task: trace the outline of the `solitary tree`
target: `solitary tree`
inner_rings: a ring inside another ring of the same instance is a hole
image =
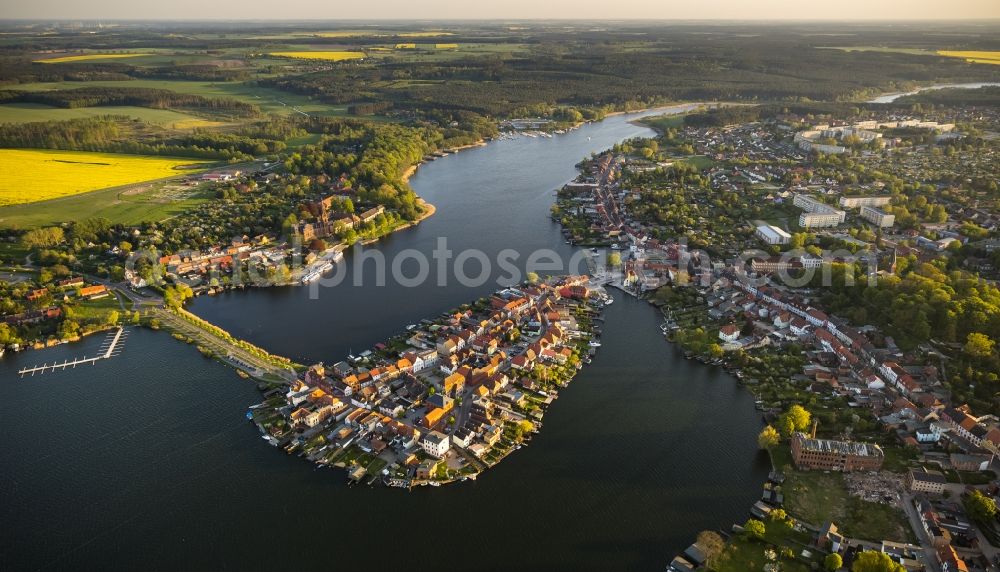
[[[840,569],[843,565],[843,560],[841,556],[837,553],[830,553],[824,560],[824,568],[829,572],[835,572]]]
[[[607,263],[609,267],[615,267],[620,266],[622,261],[620,253],[616,252],[612,252],[607,255]]]
[[[811,419],[811,414],[800,405],[796,404],[790,407],[786,414],[792,419],[796,430],[801,431],[808,429]]]
[[[758,434],[758,444],[761,449],[768,449],[777,445],[780,441],[780,436],[777,430],[773,426],[768,425]]]
[[[761,540],[765,537],[766,529],[765,525],[762,521],[754,519],[749,519],[744,526],[744,530],[749,538],[757,540]]]
[[[725,542],[719,534],[713,531],[708,530],[700,532],[697,536],[696,543],[705,555],[707,560],[711,561],[716,558],[721,554],[725,546]]]
[[[982,522],[987,522],[997,514],[997,506],[993,499],[978,490],[973,490],[963,501],[963,505],[970,518]]]

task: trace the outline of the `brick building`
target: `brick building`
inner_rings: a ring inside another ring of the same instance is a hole
[[[796,466],[801,469],[811,469],[834,470],[847,472],[856,471],[871,471],[880,469],[884,459],[884,453],[878,445],[859,442],[827,440],[812,438],[802,433],[796,433],[791,440],[791,453]]]

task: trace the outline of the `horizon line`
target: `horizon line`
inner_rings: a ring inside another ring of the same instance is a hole
[[[390,22],[416,24],[421,23],[448,22],[466,23],[475,22],[495,23],[514,22],[565,22],[614,24],[623,22],[632,23],[648,22],[653,23],[720,23],[724,22],[740,24],[749,23],[755,24],[762,23],[895,23],[926,22],[982,24],[989,23],[1000,23],[999,16],[950,18],[932,17],[873,18],[734,18],[621,18],[609,19],[587,18],[406,18],[357,17],[349,18],[314,18],[300,19],[267,17],[243,18],[225,18],[221,17],[195,18],[173,17],[169,18],[117,17],[104,18],[98,16],[53,18],[49,17],[11,17],[0,18],[0,23],[9,22],[45,22],[49,23],[86,22],[104,23],[115,22],[145,22],[149,23],[194,22],[216,23],[221,22],[231,22],[264,23],[272,22],[289,23],[311,23],[318,24],[344,22],[371,22],[385,23]]]

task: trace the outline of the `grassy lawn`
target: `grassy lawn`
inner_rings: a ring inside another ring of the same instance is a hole
[[[772,464],[777,470],[784,471],[788,471],[793,470],[793,461],[791,456],[790,449],[787,445],[784,444],[771,448],[769,452]]]
[[[875,541],[885,539],[904,542],[918,542],[902,511],[894,507],[875,503],[870,503],[851,496],[848,501],[847,511],[848,515],[840,528],[843,533],[849,536]]]
[[[139,187],[124,188],[119,187],[94,191],[38,202],[0,207],[0,228],[29,228],[54,224],[78,218],[80,213],[108,218],[115,224],[135,224],[145,221],[160,221],[177,215],[213,197],[214,193],[207,190],[192,189],[182,192],[167,188],[161,183],[153,183]]]
[[[116,296],[112,295],[106,297],[92,300],[83,300],[77,303],[72,306],[72,312],[75,317],[82,320],[93,322],[102,321],[107,314],[112,311],[116,311],[121,312],[121,307]]]
[[[381,472],[388,464],[386,461],[380,458],[375,458],[366,468],[366,472],[373,474],[380,474]]]
[[[692,165],[699,169],[706,169],[711,167],[715,164],[714,160],[704,155],[693,155],[685,158],[683,161]]]
[[[882,448],[885,455],[885,460],[883,466],[885,470],[893,472],[904,472],[913,465],[918,456],[918,452],[914,449],[895,446],[883,446]]]
[[[0,123],[22,123],[46,121],[60,121],[109,115],[120,115],[141,120],[153,124],[175,129],[190,129],[223,125],[223,123],[203,119],[191,114],[165,109],[156,109],[133,106],[118,106],[63,108],[31,103],[12,103],[8,104],[0,104]]]
[[[143,57],[151,54],[145,53],[99,53],[99,52],[56,57],[47,57],[34,61],[37,63],[51,64],[66,63],[73,63],[85,61],[101,61],[128,58]]]
[[[281,91],[276,89],[255,86],[239,82],[219,82],[172,80],[156,80],[138,79],[136,80],[105,80],[82,82],[45,82],[16,85],[17,89],[23,91],[40,91],[60,89],[71,89],[83,87],[119,87],[160,89],[173,91],[178,93],[198,95],[206,97],[229,97],[258,105],[265,113],[276,113],[286,115],[295,113],[294,107],[306,113],[314,113],[320,115],[345,115],[347,105],[330,105],[312,101],[308,97]]]
[[[316,133],[314,134],[308,134],[304,136],[291,138],[285,142],[289,148],[295,148],[318,143],[321,138],[321,134]]]
[[[665,131],[671,128],[679,128],[683,127],[685,114],[669,114],[667,115],[643,118],[640,122],[649,126],[650,127],[659,131]]]
[[[764,555],[765,550],[768,545],[758,542],[750,541],[739,538],[730,542],[719,557],[714,569],[718,572],[742,572],[763,570],[764,565],[770,562]],[[790,560],[779,557],[777,561],[781,566],[781,570],[788,572],[806,572],[812,570],[809,566],[796,560]]]
[[[774,205],[768,208],[765,208],[758,218],[765,221],[770,224],[789,231],[795,231],[799,230],[798,219],[801,211],[790,204],[784,205]]]
[[[912,533],[903,513],[894,507],[864,501],[848,494],[842,474],[834,473],[789,471],[783,486],[786,511],[795,517],[818,526],[831,521],[836,523],[845,535],[873,541],[886,539],[898,541],[912,541]]]
[[[11,264],[19,265],[23,263],[27,255],[30,253],[30,249],[26,248],[18,241],[12,242],[4,241],[0,241],[0,262]]]
[[[775,562],[780,563],[780,569],[787,572],[804,571],[811,570],[810,562],[802,560],[798,557],[802,550],[802,545],[809,545],[811,538],[809,534],[797,532],[789,526],[783,526],[768,522],[764,542],[749,540],[740,535],[734,536],[714,563],[713,569],[717,572],[743,572],[762,569],[769,561],[765,555],[765,550],[770,547],[779,554]],[[782,547],[789,547],[796,557],[784,558],[779,555]],[[815,550],[811,550],[815,559],[821,555]]]
[[[786,510],[795,517],[816,525],[820,525],[831,520],[839,524],[845,519],[848,496],[842,474],[836,473],[808,472],[790,471],[786,473],[786,480],[783,486]]]

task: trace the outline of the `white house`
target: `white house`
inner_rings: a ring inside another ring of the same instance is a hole
[[[426,453],[437,458],[443,457],[450,448],[450,440],[448,436],[437,431],[432,431],[425,436],[421,442],[421,446]]]
[[[719,331],[719,339],[728,343],[735,342],[739,338],[740,332],[739,326],[732,324],[727,324],[729,325],[722,326]]]

